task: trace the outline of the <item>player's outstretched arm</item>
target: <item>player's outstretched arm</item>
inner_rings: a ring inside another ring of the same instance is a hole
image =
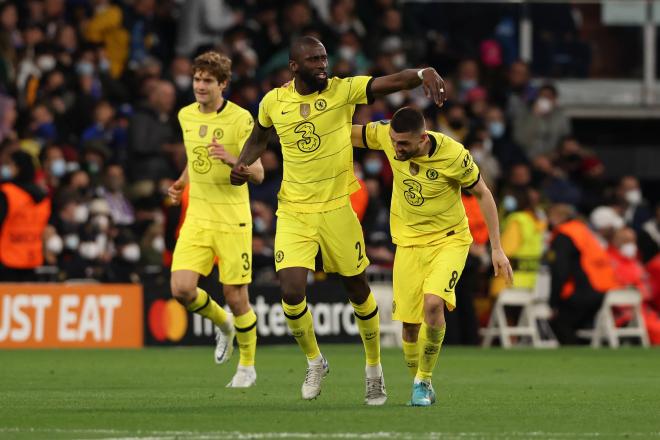
[[[231,170],[230,180],[233,185],[241,185],[248,181],[250,177],[250,170],[249,166],[253,164],[261,155],[265,151],[272,127],[263,127],[257,122],[253,128],[252,132],[246,142],[236,163]],[[261,180],[263,180],[263,169],[261,166]]]
[[[429,67],[422,69],[407,69],[397,73],[381,77],[375,78],[371,84],[371,92],[375,97],[382,96],[404,90],[412,89],[422,84],[426,96],[434,101],[440,108],[444,103],[446,99],[446,91],[444,81],[434,68]]]
[[[513,272],[509,261],[502,248],[500,240],[499,221],[495,202],[491,192],[480,176],[477,184],[470,190],[477,198],[481,210],[484,216],[487,225],[492,251],[492,259],[495,276],[502,275],[509,286],[513,281]]]

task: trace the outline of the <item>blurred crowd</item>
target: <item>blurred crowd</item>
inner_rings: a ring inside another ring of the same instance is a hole
[[[289,80],[287,47],[293,37],[315,35],[327,46],[332,75],[387,75],[408,67],[434,66],[446,80],[449,100],[441,110],[429,102],[420,89],[397,93],[355,110],[356,124],[389,118],[397,108],[408,104],[424,111],[428,129],[440,131],[462,142],[470,151],[500,206],[505,244],[513,256],[526,238],[514,215],[529,211],[544,240],[534,251],[543,256],[552,245],[552,225],[548,225],[547,209],[555,205],[571,207],[571,217],[583,216],[617,265],[635,265],[635,275],[618,281],[636,286],[659,305],[660,285],[657,256],[660,243],[660,209],[648,205],[638,179],[628,176],[615,183],[605,180],[605,167],[595,152],[573,137],[556,88],[542,77],[587,76],[592,68],[592,51],[578,28],[579,10],[568,4],[534,6],[536,57],[531,65],[518,60],[516,25],[519,12],[510,5],[494,6],[491,14],[475,14],[474,6],[346,0],[236,1],[210,0],[28,0],[0,2],[0,179],[26,188],[36,203],[47,199],[50,209],[44,229],[42,275],[49,279],[93,278],[105,281],[132,281],[167,264],[181,218],[180,208],[170,206],[165,191],[187,163],[176,116],[178,109],[194,100],[190,70],[192,57],[211,48],[228,54],[233,60],[233,76],[227,97],[256,115],[262,95]],[[356,150],[355,173],[363,185],[352,201],[363,222],[368,254],[374,264],[387,268],[393,260],[388,217],[393,176],[386,160],[378,152]],[[253,219],[255,281],[274,280],[272,254],[277,196],[282,173],[280,147],[275,137],[262,158],[265,171],[264,184],[251,187]],[[475,240],[464,278],[470,292],[498,292],[497,280],[490,287],[486,240]],[[12,271],[0,248],[5,279],[25,277],[23,269]],[[0,222],[7,217],[7,196],[0,196]],[[461,17],[474,26],[456,28]]]

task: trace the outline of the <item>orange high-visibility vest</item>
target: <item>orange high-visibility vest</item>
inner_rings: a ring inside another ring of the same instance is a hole
[[[615,275],[608,255],[606,251],[589,228],[584,223],[577,220],[571,220],[562,224],[555,228],[555,235],[560,234],[569,237],[580,253],[580,264],[594,290],[604,293],[617,286]],[[574,279],[570,278],[562,288],[560,297],[563,299],[569,298],[575,291],[575,286]]]
[[[469,229],[475,244],[483,245],[487,243],[489,238],[488,230],[483,213],[482,213],[476,196],[463,194],[461,196],[468,220]]]
[[[5,183],[0,186],[0,190],[6,195],[7,203],[7,213],[0,234],[0,262],[7,267],[17,269],[33,269],[43,264],[43,244],[42,235],[48,221],[51,211],[51,202],[49,198],[45,198],[36,204],[28,192],[11,183]]]

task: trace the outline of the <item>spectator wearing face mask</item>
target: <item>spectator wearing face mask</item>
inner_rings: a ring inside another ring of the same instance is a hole
[[[444,134],[462,143],[468,135],[469,131],[469,121],[466,114],[465,108],[459,104],[452,104],[447,107],[445,111],[441,113],[438,121],[440,130]]]
[[[22,151],[16,151],[10,155],[9,163],[3,164],[2,174],[5,179],[4,183],[0,184],[0,267],[1,279],[8,281],[28,281],[34,279],[35,269],[43,264],[43,236],[51,211],[51,201],[44,190],[34,183],[35,175],[35,168],[32,156]]]
[[[524,289],[531,291],[535,288],[537,274],[539,270],[542,256],[544,252],[544,240],[547,227],[547,223],[542,210],[539,210],[539,193],[530,187],[518,189],[515,193],[516,210],[508,215],[503,223],[502,246],[505,254],[509,256],[515,275],[512,286],[513,288]],[[501,277],[494,277],[491,286],[491,293],[497,294],[506,287]]]
[[[642,311],[650,340],[654,344],[660,344],[660,317],[654,308],[653,293],[649,284],[649,275],[639,259],[635,231],[630,228],[622,228],[616,232],[608,251],[618,283],[623,287],[631,287],[638,290],[643,300]],[[617,326],[623,326],[633,318],[632,307],[621,307],[616,310],[616,322]]]
[[[553,85],[547,84],[540,88],[538,96],[530,108],[521,111],[513,122],[513,138],[525,151],[529,158],[533,160],[541,155],[546,155],[553,152],[561,139],[570,134],[570,123],[562,108],[558,105],[558,91]]]
[[[67,163],[62,150],[59,146],[51,145],[44,148],[40,153],[40,161],[42,165],[43,178],[50,194],[52,195],[55,189],[59,187],[62,177],[67,173]]]
[[[103,276],[104,281],[118,283],[137,283],[140,279],[138,273],[138,264],[141,258],[141,252],[140,247],[132,233],[126,229],[122,229],[115,239],[116,252],[108,264]]]
[[[111,217],[114,223],[121,226],[131,225],[135,220],[135,215],[133,206],[124,193],[126,181],[123,168],[117,164],[111,164],[107,166],[104,174],[102,186],[97,191],[99,195],[105,199],[109,207]]]
[[[651,218],[651,213],[647,203],[644,199],[638,178],[634,176],[624,176],[620,181],[616,189],[616,196],[618,205],[622,211],[623,218],[627,225],[631,227],[636,231],[640,231],[643,224]]]

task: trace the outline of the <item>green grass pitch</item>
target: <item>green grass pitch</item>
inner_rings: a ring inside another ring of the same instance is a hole
[[[617,351],[580,348],[543,351],[444,347],[434,380],[439,402],[431,408],[405,407],[410,391],[410,381],[399,349],[383,349],[383,362],[389,399],[385,407],[364,407],[363,357],[361,345],[322,345],[331,369],[317,401],[301,401],[300,388],[306,362],[296,345],[257,348],[257,387],[246,390],[225,389],[237,363],[237,352],[229,365],[217,366],[212,361],[212,348],[155,348],[140,350],[0,351],[0,439],[119,438],[186,439],[238,438],[245,439],[280,438],[445,439],[545,439],[660,438],[660,349],[623,348]]]

